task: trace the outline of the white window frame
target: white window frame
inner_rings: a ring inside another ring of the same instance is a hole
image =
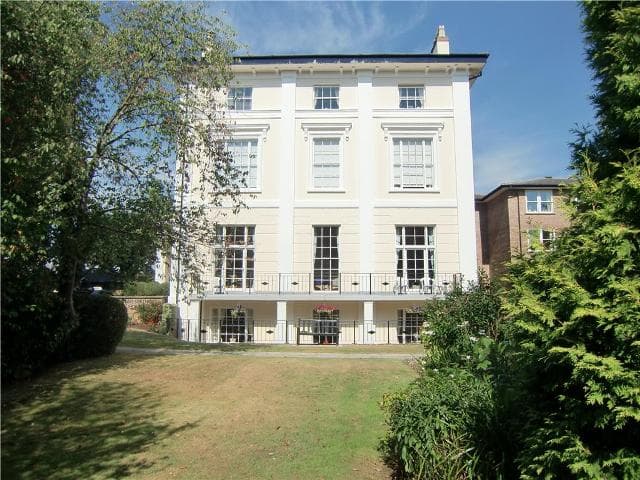
[[[242,337],[244,341],[238,343],[255,343],[255,313],[253,308],[243,308],[244,318],[244,327],[242,332],[232,333],[226,332],[226,342],[223,338],[222,325],[225,320],[228,320],[227,313],[228,310],[235,310],[238,306],[230,305],[225,306],[212,307],[207,319],[205,316],[201,321],[201,335],[204,336],[204,343],[237,343]],[[231,339],[235,336],[235,340]]]
[[[435,162],[433,147],[433,138],[427,137],[400,136],[392,138],[392,189],[399,191],[421,191],[434,189],[436,181]],[[400,184],[399,186],[395,184],[395,174],[393,161],[395,163],[395,146],[396,142],[408,141],[417,141],[422,142],[422,146],[423,156],[422,161],[423,177],[424,181],[422,186],[412,186],[404,185],[403,180],[403,157],[402,153],[404,148],[406,154],[406,145],[400,142]],[[431,164],[427,165],[424,153],[427,143],[431,146]],[[431,170],[431,184],[426,184],[426,172],[429,167]]]
[[[403,272],[402,278],[407,279],[407,286],[411,289],[417,289],[420,285],[408,285],[407,250],[424,250],[423,258],[424,264],[423,270],[424,274],[423,278],[431,278],[435,279],[437,275],[437,245],[436,226],[432,224],[430,225],[394,225],[394,251],[395,255],[394,258],[395,264],[394,271],[397,273],[398,250],[402,250]],[[421,246],[417,245],[406,245],[406,227],[413,228],[424,228],[425,244]],[[433,251],[433,277],[429,277],[429,250]],[[428,239],[428,232],[430,228],[433,229],[433,243],[429,246]],[[397,228],[401,229],[402,242],[398,242],[397,233]]]
[[[324,192],[345,193],[344,167],[345,161],[344,149],[345,151],[345,144],[349,139],[349,135],[351,128],[351,123],[333,123],[329,124],[307,123],[303,123],[302,127],[304,134],[304,138],[308,143],[307,192]],[[328,138],[339,139],[339,160],[340,164],[339,169],[339,183],[338,187],[316,187],[314,184],[313,170],[314,156],[314,144],[315,140],[320,138]]]
[[[230,141],[257,140],[256,149],[256,163],[257,167],[256,174],[256,187],[247,187],[241,186],[240,192],[245,193],[260,193],[262,190],[263,154],[263,145],[267,139],[267,132],[269,129],[269,124],[236,124],[230,126],[230,136],[226,143],[225,148]]]
[[[310,184],[309,187],[309,191],[344,191],[343,180],[343,159],[344,155],[343,150],[343,140],[341,136],[317,135],[312,135],[309,142],[311,149],[310,157],[311,161],[309,180]],[[338,185],[334,186],[328,186],[324,187],[315,185],[316,179],[314,175],[315,155],[316,140],[338,140]]]
[[[230,111],[249,111],[253,110],[253,87],[243,87],[239,86],[237,87],[229,87],[227,93],[227,109]],[[237,108],[237,102],[242,102],[243,106],[248,99],[249,104],[249,108]],[[232,94],[240,90],[244,91],[241,96]],[[249,96],[246,96],[245,94],[248,89]]]
[[[442,131],[445,124],[438,122],[432,123],[382,123],[382,127],[384,134],[384,139],[388,144],[387,156],[389,189],[389,193],[404,193],[435,192],[439,192],[439,144],[442,140]],[[393,168],[394,158],[394,141],[397,139],[405,139],[427,139],[431,140],[433,169],[433,185],[429,187],[419,188],[399,188],[394,186],[394,172]]]
[[[553,248],[553,243],[557,238],[555,230],[551,229],[546,229],[541,227],[539,228],[534,228],[527,230],[527,237],[528,253],[534,253],[535,251],[534,246],[531,245],[531,239],[533,232],[538,231],[538,243],[542,248],[542,250],[548,250]],[[551,238],[546,240],[549,243],[547,247],[544,242],[545,242],[544,235],[545,232],[549,233]]]
[[[425,108],[425,89],[424,85],[398,85],[398,93],[399,97],[398,108],[405,110],[417,110]],[[421,89],[421,95],[409,96],[408,95],[403,97],[402,92],[403,89],[408,89],[410,88]],[[419,107],[416,106],[412,107],[407,106],[403,107],[402,102],[403,100],[410,101],[415,101],[419,100],[421,102],[421,106]]]
[[[340,85],[315,85],[313,88],[314,97],[313,95],[313,110],[340,110]],[[317,100],[330,100],[335,98],[337,107],[336,108],[328,107],[323,107],[317,108],[316,105]],[[325,88],[333,88],[337,89],[336,96],[318,96],[319,90]]]
[[[397,310],[397,339],[400,344],[419,343],[422,329],[424,324],[424,315],[420,312],[407,311],[410,309],[402,308]],[[413,318],[408,319],[407,316],[418,316],[419,318],[417,327],[411,327],[411,334],[406,330],[408,322],[413,322]],[[401,337],[403,341],[400,341]]]
[[[246,224],[242,225],[230,224],[217,226],[216,237],[215,243],[213,248],[214,274],[215,279],[221,278],[222,288],[226,290],[251,290],[255,288],[256,276],[256,230],[255,225]],[[227,285],[227,252],[230,250],[243,250],[241,286]],[[227,228],[243,228],[244,232],[243,236],[244,242],[240,244],[228,244],[224,241],[227,237]],[[249,250],[253,251],[253,282],[251,287],[246,286],[248,280],[249,280],[247,264]],[[251,244],[248,243],[249,232],[249,228],[253,228],[253,240]],[[211,286],[215,289],[219,289],[220,283]],[[219,259],[222,263],[218,266]],[[219,269],[219,275],[216,274]],[[217,253],[222,251],[222,254]]]
[[[552,189],[527,189],[525,191],[526,213],[531,214],[554,214],[554,195]],[[536,194],[536,206],[535,210],[530,210],[529,205],[529,200],[528,194]],[[541,195],[542,192],[548,192],[550,195],[550,201],[543,202]],[[542,211],[542,203],[550,203],[550,211]]]
[[[324,290],[315,288],[315,282],[316,280],[315,275],[316,245],[316,228],[337,228],[336,237],[337,258],[338,262],[338,281],[340,278],[341,268],[342,264],[341,259],[340,236],[341,225],[337,224],[314,224],[312,227],[311,264],[312,280],[313,284],[311,287],[314,292],[321,292]],[[329,291],[335,291],[331,284]],[[330,255],[329,260],[334,259]],[[324,270],[321,266],[320,270]],[[333,248],[330,245],[329,249]]]
[[[228,150],[231,143],[238,142],[248,142],[248,150],[249,161],[251,162],[252,157],[255,157],[256,169],[256,185],[252,186],[247,183],[247,186],[241,185],[240,188],[240,192],[256,192],[260,191],[260,152],[261,148],[260,147],[261,142],[259,137],[251,136],[243,137],[235,136],[226,142],[225,147]],[[251,148],[251,142],[255,141],[255,154]],[[248,174],[243,178],[248,181]]]

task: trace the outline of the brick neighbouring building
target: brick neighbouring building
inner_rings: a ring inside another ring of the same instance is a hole
[[[545,177],[526,181],[505,183],[498,186],[486,195],[476,195],[475,202],[477,258],[479,266],[493,279],[500,277],[505,271],[505,264],[513,257],[520,254],[527,254],[536,245],[545,247],[558,233],[570,224],[563,208],[565,200],[561,187],[571,180],[558,178]]]

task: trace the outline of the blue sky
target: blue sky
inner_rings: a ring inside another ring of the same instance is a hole
[[[576,125],[593,124],[593,110],[589,100],[592,89],[590,72],[586,66],[579,6],[572,2],[223,2],[210,4],[211,13],[219,15],[238,33],[238,40],[246,46],[245,54],[326,53],[398,53],[429,52],[437,26],[444,23],[453,53],[489,53],[490,57],[483,75],[472,87],[472,119],[476,193],[485,193],[501,182],[546,176],[568,176],[569,143],[573,138],[571,131]]]

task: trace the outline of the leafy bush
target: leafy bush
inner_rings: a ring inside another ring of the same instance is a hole
[[[61,353],[62,358],[69,360],[95,357],[112,354],[122,339],[127,326],[128,318],[126,308],[121,301],[106,294],[83,294],[77,294],[75,299],[79,322],[77,328],[71,332]]]
[[[154,331],[156,331],[160,328],[160,322],[162,317],[163,309],[162,304],[158,303],[141,303],[135,307],[136,312],[138,315],[140,320]]]
[[[512,454],[509,444],[511,436],[506,412],[513,403],[501,388],[506,369],[501,338],[501,304],[497,287],[481,276],[480,282],[448,293],[444,299],[428,301],[424,306],[425,326],[421,336],[426,352],[420,377],[404,391],[384,398],[383,407],[387,413],[388,434],[381,445],[388,462],[401,478],[418,479],[445,479],[496,478],[510,471]]]
[[[50,363],[52,356],[59,348],[65,337],[73,327],[73,321],[65,311],[64,304],[55,294],[51,293],[53,289],[46,279],[40,278],[41,283],[32,284],[33,276],[22,276],[20,271],[14,270],[15,277],[24,281],[21,285],[19,281],[11,282],[3,282],[2,295],[2,310],[1,361],[2,382],[5,383],[29,377]],[[6,267],[3,260],[2,277],[11,274],[12,269]]]
[[[470,285],[464,290],[456,288],[443,299],[432,300],[425,305],[424,311],[426,326],[422,333],[421,339],[426,351],[425,364],[426,368],[438,368],[455,367],[477,369],[486,369],[490,366],[488,357],[500,333],[501,305],[497,286],[487,280],[486,276],[481,276],[479,282]]]
[[[523,478],[640,478],[640,307],[640,250],[638,212],[640,208],[640,163],[626,165],[617,177],[596,183],[590,173],[581,173],[578,198],[590,208],[574,217],[572,227],[557,243],[554,251],[515,263],[510,272],[511,289],[506,297],[505,307],[510,316],[509,339],[516,348],[520,383],[515,385],[528,400],[516,419],[522,427],[519,434],[521,445],[518,461]]]
[[[436,371],[423,375],[402,392],[384,396],[383,407],[387,413],[386,419],[389,430],[382,444],[382,450],[389,464],[401,478],[422,479],[459,479],[478,478],[483,465],[484,452],[481,439],[492,423],[492,410],[491,389],[488,383],[461,369],[447,369],[443,371]]]
[[[171,332],[175,332],[176,325],[177,311],[177,306],[173,304],[164,304],[162,307],[162,317],[161,322],[158,333],[167,334]]]
[[[127,284],[123,290],[123,294],[126,296],[168,296],[169,292],[169,287],[168,283],[161,283],[150,281],[138,281]]]

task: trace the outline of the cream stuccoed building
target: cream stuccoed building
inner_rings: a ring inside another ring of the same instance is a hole
[[[236,165],[246,171],[246,209],[227,215],[219,226],[217,243],[211,247],[211,264],[200,292],[178,299],[172,285],[170,302],[179,304],[179,337],[190,341],[322,344],[356,344],[404,343],[418,341],[422,320],[419,310],[427,299],[439,296],[457,284],[477,278],[470,88],[481,74],[488,54],[451,54],[443,26],[439,28],[430,54],[237,56],[232,67],[235,79],[226,92],[231,135],[227,145]]]

